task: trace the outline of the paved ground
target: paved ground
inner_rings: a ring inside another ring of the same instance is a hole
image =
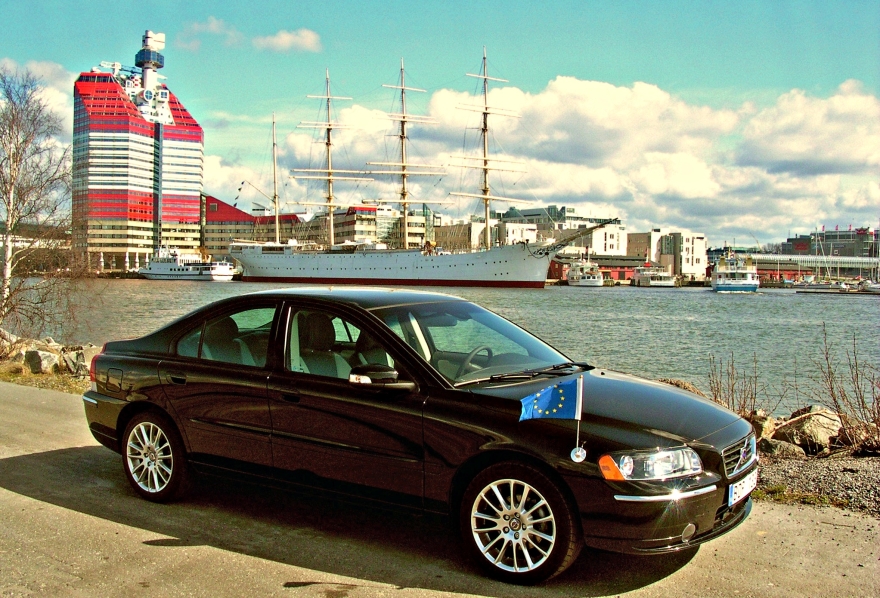
[[[635,557],[584,551],[573,567],[562,576],[536,588],[519,588],[484,579],[459,556],[457,546],[443,521],[216,481],[204,482],[193,497],[174,505],[157,505],[138,499],[123,480],[120,457],[96,444],[87,429],[79,396],[0,383],[0,596],[270,596],[338,598],[473,595],[498,597],[571,596],[650,596],[701,597],[724,596],[797,597],[880,596],[880,520],[838,510],[757,503],[751,517],[733,533],[689,553],[663,557]]]

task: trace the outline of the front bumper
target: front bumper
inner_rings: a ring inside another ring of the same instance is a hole
[[[728,488],[753,472],[758,467],[755,463],[731,480],[716,479],[708,485],[672,493],[650,495],[616,490],[603,482],[599,482],[604,488],[593,486],[586,495],[576,492],[576,500],[580,507],[585,545],[615,552],[635,554],[655,554],[673,552],[697,546],[729,532],[746,519],[753,507],[748,495],[732,505],[728,506]]]

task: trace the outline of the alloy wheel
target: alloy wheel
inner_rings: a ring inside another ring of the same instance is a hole
[[[548,502],[533,486],[517,479],[501,479],[488,484],[476,497],[471,509],[471,530],[478,549],[487,560],[500,570],[515,573],[529,572],[539,567],[551,556],[557,538],[557,528],[554,514]]]
[[[171,444],[164,431],[154,423],[147,421],[137,424],[131,431],[128,438],[126,455],[129,471],[133,479],[142,490],[151,493],[158,493],[165,489],[170,482],[173,470],[173,457]]]

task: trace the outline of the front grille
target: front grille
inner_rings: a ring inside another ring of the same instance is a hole
[[[756,448],[754,434],[749,436],[724,449],[722,452],[726,476],[729,478],[735,475],[747,467],[754,460]]]

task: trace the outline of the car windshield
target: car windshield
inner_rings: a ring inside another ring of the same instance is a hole
[[[509,375],[534,372],[568,362],[567,358],[543,342],[509,321],[479,306],[463,301],[442,302],[397,306],[378,309],[373,312],[450,382],[457,385],[487,379],[501,379]]]

